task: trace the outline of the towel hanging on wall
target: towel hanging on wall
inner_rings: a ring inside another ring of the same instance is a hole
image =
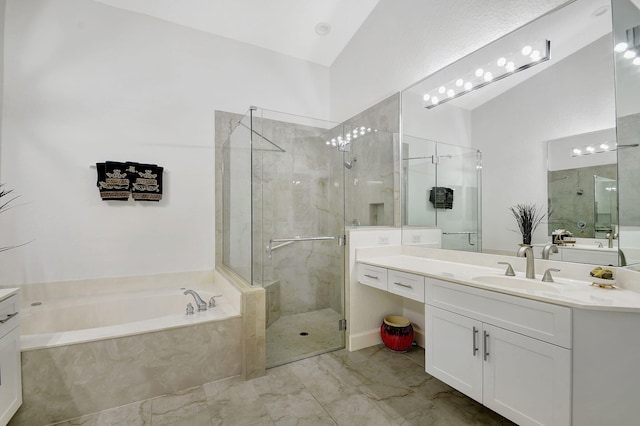
[[[127,166],[125,163],[109,161],[104,162],[106,163],[96,163],[97,175],[97,185],[99,189],[101,198],[103,200],[114,200],[125,201],[129,199],[130,189],[130,183],[128,174],[125,170]]]
[[[127,173],[130,177],[131,183],[131,190],[132,196],[135,201],[153,201],[157,202],[162,199],[163,187],[163,167],[153,164],[147,164],[127,162]]]

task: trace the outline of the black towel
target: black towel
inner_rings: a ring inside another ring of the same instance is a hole
[[[124,201],[128,200],[130,192],[130,182],[126,170],[126,163],[108,161],[104,163],[96,163],[97,175],[97,185],[99,189],[101,198],[103,200],[117,200]]]
[[[132,185],[131,191],[134,201],[152,201],[159,202],[162,198],[163,188],[163,167],[152,164],[146,164],[127,162],[127,172],[130,177]]]
[[[430,190],[429,201],[438,209],[452,209],[453,201],[453,189],[448,188],[444,187],[434,187]]]

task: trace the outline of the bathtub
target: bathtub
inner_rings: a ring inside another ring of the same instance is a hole
[[[59,283],[23,287],[21,317],[22,372],[24,402],[12,420],[12,425],[45,425],[183,390],[242,373],[243,322],[240,314],[241,292],[215,273],[197,274],[191,273],[148,278],[105,280]],[[192,295],[184,295],[185,289],[194,289],[206,301],[217,295],[215,307],[199,312]],[[187,302],[196,307],[193,315],[186,315]]]
[[[34,300],[25,302],[21,312],[22,317],[21,330],[21,346],[23,351],[72,344],[158,331],[212,321],[218,321],[239,316],[239,309],[227,300],[224,294],[220,297],[216,297],[216,306],[203,312],[198,312],[193,296],[183,294],[187,287],[172,287],[154,290],[143,290],[93,296],[72,297],[44,300]],[[200,287],[188,287],[197,291],[203,300],[209,301],[212,296],[219,296],[221,292]],[[189,302],[196,308],[193,315],[186,315],[186,307]]]

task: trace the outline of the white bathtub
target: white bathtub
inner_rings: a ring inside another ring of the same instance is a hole
[[[175,287],[171,288],[153,289],[90,296],[68,297],[26,301],[21,312],[21,345],[23,351],[92,341],[181,327],[204,322],[222,320],[239,316],[239,309],[230,302],[234,299],[213,288],[191,287],[207,302],[214,296],[222,294],[222,297],[216,297],[216,306],[203,312],[198,312],[194,298],[190,295],[184,295],[185,287]],[[187,303],[193,304],[195,312],[191,315],[186,314]]]
[[[29,285],[21,288],[21,331],[23,390],[24,402],[12,421],[17,425],[48,424],[186,389],[224,378],[242,374],[243,321],[240,312],[242,293],[216,272],[170,274],[159,276]],[[207,303],[212,296],[222,294],[216,301],[216,306],[200,313],[192,296],[184,294],[185,289],[194,289]],[[186,315],[187,302],[195,306],[194,315]]]

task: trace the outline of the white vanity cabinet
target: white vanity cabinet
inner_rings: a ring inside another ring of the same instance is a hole
[[[425,277],[420,275],[414,274],[391,270],[388,270],[388,280],[387,284],[389,292],[407,298],[420,302],[424,302],[424,289]]]
[[[21,358],[20,352],[19,313],[19,298],[17,293],[0,301],[0,425],[6,425],[13,416],[22,403]]]
[[[426,296],[425,312],[426,334],[426,372],[521,425],[571,425],[571,314],[569,308],[553,305],[432,279],[426,278]]]
[[[358,281],[363,284],[372,287],[382,290],[387,290],[387,269],[380,267],[364,264],[358,264]]]

